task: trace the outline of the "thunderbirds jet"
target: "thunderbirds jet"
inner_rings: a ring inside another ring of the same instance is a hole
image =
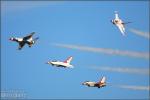
[[[17,38],[12,37],[8,40],[14,41],[18,43],[19,43],[19,45],[18,49],[21,50],[24,45],[27,44],[28,44],[30,48],[34,43],[35,45],[35,43],[39,38],[38,37],[33,39],[32,36],[36,33],[34,32],[33,32],[28,35],[22,38],[19,38],[15,37]]]
[[[50,61],[45,64],[51,64],[53,66],[60,67],[69,68],[73,68],[73,64],[72,66],[70,63],[73,57],[68,57],[65,61],[61,62],[62,61]]]
[[[87,85],[89,87],[96,87],[100,88],[106,86],[106,82],[104,81],[106,81],[106,77],[102,77],[102,79],[98,82],[86,81],[83,83],[81,84],[83,85]]]
[[[115,11],[115,19],[111,20],[112,23],[118,27],[124,37],[125,35],[125,26],[123,25],[130,23],[132,22],[129,22],[125,23],[119,18],[118,13],[119,12]]]

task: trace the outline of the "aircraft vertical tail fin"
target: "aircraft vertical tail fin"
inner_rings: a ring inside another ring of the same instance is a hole
[[[115,11],[115,19],[119,19],[119,16],[117,11]]]
[[[69,63],[69,65],[73,58],[72,56],[71,56],[67,58],[64,62],[65,63]]]
[[[100,83],[105,83],[106,81],[106,77],[105,76],[101,78],[103,79],[100,80]]]

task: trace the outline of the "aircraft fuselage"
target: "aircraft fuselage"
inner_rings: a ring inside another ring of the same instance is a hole
[[[71,64],[58,61],[52,61],[47,63],[57,67],[73,67]]]
[[[90,81],[82,83],[82,85],[87,85],[89,87],[98,87],[98,88],[106,86],[106,83],[101,83],[91,82]]]

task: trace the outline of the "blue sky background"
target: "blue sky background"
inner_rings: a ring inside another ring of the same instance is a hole
[[[113,55],[109,55],[101,53],[96,53],[83,51],[57,47],[52,43],[69,44],[80,45],[99,48],[107,48],[123,50],[143,52],[149,52],[149,39],[144,38],[129,31],[128,28],[134,28],[144,32],[149,32],[149,5],[148,1],[128,1],[124,2],[114,1],[66,1],[59,1],[27,2],[3,1],[1,5],[1,69],[1,86],[2,90],[7,90],[20,89],[26,92],[28,98],[71,99],[142,99],[149,98],[149,91],[145,90],[136,90],[120,88],[116,86],[117,84],[122,85],[145,86],[149,86],[149,75],[142,75],[126,73],[121,73],[105,71],[100,71],[92,69],[93,66],[101,67],[102,66],[115,66],[137,68],[145,68],[149,69],[149,59],[136,58]],[[17,50],[19,44],[9,41],[8,39],[13,36],[20,37],[24,36],[32,32],[36,32],[34,37],[38,36],[40,38],[34,46],[30,48],[26,45],[21,51]],[[114,11],[118,11],[120,17],[124,21],[129,21],[134,22],[126,26],[127,37],[123,37],[118,29],[109,21],[114,18]],[[65,60],[69,56],[73,56],[73,61],[71,62],[76,68],[72,69],[56,68],[44,63],[50,60]],[[80,84],[86,80],[97,81],[103,76],[107,77],[108,86],[100,89],[83,86]]]

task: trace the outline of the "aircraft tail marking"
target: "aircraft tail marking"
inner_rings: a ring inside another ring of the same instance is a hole
[[[73,58],[72,56],[71,56],[67,58],[68,59],[63,62],[65,63],[69,63],[69,65]]]
[[[105,75],[103,78],[102,76],[102,79],[98,82],[101,83],[105,83],[106,79]]]

